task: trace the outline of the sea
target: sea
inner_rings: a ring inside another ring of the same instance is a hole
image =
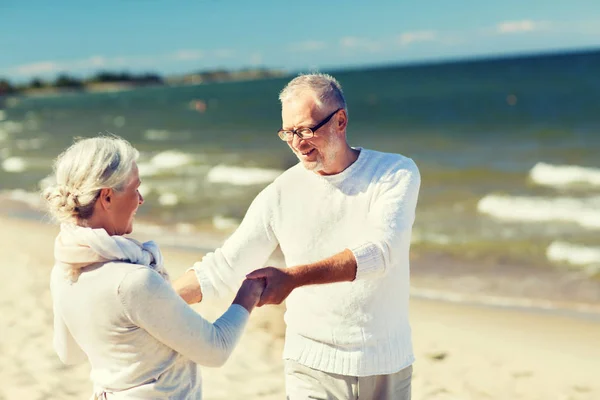
[[[349,111],[348,140],[350,145],[411,156],[421,170],[422,183],[411,249],[417,254],[436,254],[470,266],[468,271],[477,271],[478,265],[512,265],[527,271],[557,271],[557,278],[575,275],[591,282],[600,280],[600,50],[471,60],[426,64],[323,71],[333,74],[342,84]],[[227,235],[239,224],[254,196],[298,160],[276,134],[282,123],[278,93],[293,75],[263,80],[212,83],[173,87],[164,86],[100,93],[77,93],[9,99],[0,114],[0,200],[5,201],[2,212],[27,217],[21,206],[41,208],[39,190],[52,170],[53,159],[77,138],[109,133],[127,138],[141,153],[139,165],[145,202],[137,214],[143,226],[179,232],[189,238],[197,232],[215,231]],[[592,295],[600,303],[600,292]],[[494,274],[503,275],[500,266]],[[443,274],[442,265],[435,270]]]

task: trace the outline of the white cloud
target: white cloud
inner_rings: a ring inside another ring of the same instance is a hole
[[[8,73],[21,76],[49,75],[64,72],[70,73],[89,70],[95,70],[104,68],[143,67],[152,67],[166,63],[197,60],[202,58],[204,54],[199,50],[182,49],[168,54],[144,56],[122,56],[109,58],[99,55],[95,55],[82,59],[59,62],[57,61],[45,61],[15,66],[7,70]]]
[[[372,52],[377,52],[383,49],[383,44],[380,42],[365,38],[351,37],[345,37],[340,40],[340,45],[345,49],[357,49],[364,50]]]
[[[263,60],[262,55],[259,53],[253,53],[250,57],[250,63],[253,65],[258,65],[262,64]]]
[[[496,25],[496,32],[500,34],[504,34],[525,33],[529,32],[538,31],[547,27],[549,23],[530,20],[520,20],[518,21],[505,21],[501,22]]]
[[[203,56],[203,52],[199,50],[178,50],[169,57],[167,57],[177,61],[188,61],[201,59]]]
[[[85,59],[74,61],[70,63],[63,63],[62,68],[67,68],[71,70],[76,69],[76,70],[92,68],[103,68],[108,64],[109,60],[102,56],[92,56]]]
[[[218,58],[228,58],[233,57],[235,53],[234,51],[235,50],[223,48],[225,49],[219,49],[214,51],[214,56]]]
[[[414,31],[412,32],[405,32],[398,36],[397,40],[399,44],[404,46],[419,42],[435,41],[437,38],[437,33],[433,31]]]
[[[34,63],[21,65],[15,67],[11,70],[17,75],[21,75],[25,76],[43,74],[55,73],[61,71],[61,65],[58,63],[50,61],[43,61]]]
[[[327,47],[326,43],[321,41],[303,41],[305,42],[294,43],[289,46],[288,50],[294,52],[309,52],[321,50]]]

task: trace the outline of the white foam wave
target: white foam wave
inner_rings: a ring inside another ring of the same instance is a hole
[[[157,154],[151,158],[149,162],[144,162],[138,163],[139,171],[141,176],[154,176],[166,171],[168,171],[192,164],[194,159],[192,155],[174,150],[168,150]]]
[[[539,185],[556,187],[560,187],[575,184],[584,184],[596,186],[600,186],[600,169],[596,168],[583,167],[574,165],[555,165],[539,162],[531,170],[529,174],[532,181]]]
[[[186,165],[190,164],[193,160],[192,156],[188,154],[181,152],[173,150],[169,150],[160,153],[156,155],[151,159],[151,163],[156,166],[160,168],[177,168]]]
[[[217,215],[213,217],[213,225],[217,230],[231,231],[235,229],[239,226],[239,221],[233,218],[228,218],[221,215]]]
[[[144,136],[147,140],[156,141],[165,141],[169,139],[170,137],[170,132],[167,130],[151,129],[144,131]]]
[[[123,116],[116,116],[113,120],[114,125],[119,128],[122,128],[126,123],[126,118]]]
[[[22,158],[18,157],[9,157],[2,162],[2,167],[6,172],[17,173],[23,172],[27,169],[27,165],[26,161]]]
[[[2,192],[2,197],[6,198],[13,201],[20,202],[26,204],[31,207],[37,209],[41,209],[44,204],[42,198],[38,192],[28,192],[19,188],[14,190]]]
[[[591,313],[596,314],[600,313],[600,308],[597,304],[592,304],[576,302],[555,302],[550,300],[522,297],[506,297],[482,294],[478,294],[462,293],[445,290],[441,290],[422,288],[418,288],[411,284],[410,292],[411,296],[419,298],[464,304],[476,304],[497,307],[507,307],[525,309],[548,310],[548,311],[561,310],[569,310],[584,313]]]
[[[178,196],[174,193],[166,192],[168,193],[163,193],[159,196],[158,201],[162,206],[166,206],[168,207],[177,205],[180,201]]]
[[[5,132],[6,134],[10,134],[21,133],[24,129],[24,124],[20,122],[10,121],[3,121],[1,122],[0,123],[0,132]]]
[[[452,239],[450,236],[438,233],[428,232],[421,232],[414,230],[412,235],[411,242],[415,244],[420,243],[430,243],[442,245],[447,245],[451,243]]]
[[[478,202],[477,208],[479,212],[502,220],[513,221],[537,222],[560,221],[575,223],[587,228],[594,229],[600,228],[600,197],[593,197],[580,199],[567,197],[552,198],[487,195]]]
[[[590,247],[568,243],[567,242],[555,241],[547,248],[546,255],[549,260],[555,262],[566,262],[573,265],[579,266],[600,265],[600,247]]]
[[[29,139],[20,139],[15,141],[16,147],[21,150],[25,151],[32,150],[38,150],[42,148],[45,142],[45,139],[41,138],[33,138]]]
[[[249,168],[223,165],[219,165],[212,168],[208,173],[207,180],[212,183],[224,183],[236,185],[249,185],[269,183],[278,177],[283,171],[273,169]]]

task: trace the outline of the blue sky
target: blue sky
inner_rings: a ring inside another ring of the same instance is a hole
[[[171,0],[106,0],[94,2],[69,0],[0,0],[0,75],[15,81],[23,81],[35,77],[51,78],[62,71],[85,77],[99,70],[151,71],[166,74],[176,74],[219,67],[232,68],[262,66],[292,70],[320,69],[398,63],[585,48],[600,48],[600,0],[451,0],[404,1],[364,0],[360,1],[324,0],[283,1]]]

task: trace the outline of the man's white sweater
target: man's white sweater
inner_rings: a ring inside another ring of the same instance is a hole
[[[394,373],[414,362],[408,311],[409,289],[409,247],[420,183],[419,171],[411,159],[399,155],[360,149],[359,158],[344,171],[336,175],[322,176],[307,170],[300,163],[286,171],[256,197],[240,226],[221,248],[207,255],[194,266],[204,299],[229,294],[237,289],[246,274],[264,266],[274,249],[280,245],[287,266],[305,265],[319,261],[347,249],[352,251],[357,261],[357,272],[355,281],[302,287],[293,291],[286,301],[287,309],[285,316],[287,327],[284,357],[321,371],[351,376],[365,376]]]

